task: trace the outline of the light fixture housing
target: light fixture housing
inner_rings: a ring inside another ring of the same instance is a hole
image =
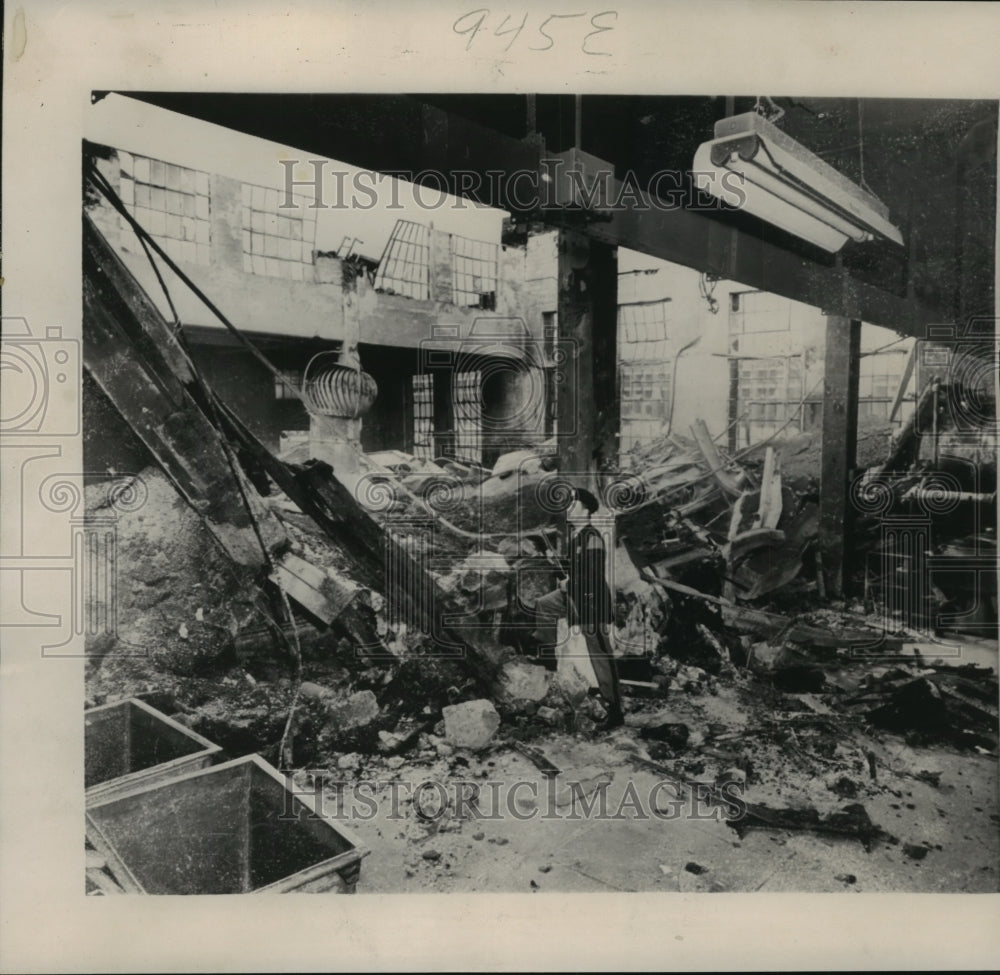
[[[830,252],[839,252],[848,239],[859,242],[883,238],[902,246],[902,233],[890,222],[888,207],[754,111],[716,121],[713,138],[698,147],[691,170],[695,185],[713,196]]]

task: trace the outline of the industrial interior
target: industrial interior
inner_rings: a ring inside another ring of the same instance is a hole
[[[78,540],[90,570],[81,601],[86,645],[86,883],[88,893],[451,892],[997,891],[999,882],[995,242],[998,102],[754,96],[94,93],[83,154],[83,426],[87,509]]]

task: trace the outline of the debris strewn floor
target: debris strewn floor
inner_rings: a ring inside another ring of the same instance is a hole
[[[142,473],[147,502],[118,519],[119,550],[130,574],[119,644],[95,643],[87,672],[90,703],[138,696],[220,744],[233,756],[258,752],[276,763],[288,710],[296,703],[291,748],[296,789],[333,799],[358,788],[374,801],[355,804],[345,821],[373,852],[364,862],[359,892],[664,890],[671,891],[995,891],[1000,883],[1000,844],[995,747],[986,698],[969,697],[977,686],[995,695],[988,641],[960,661],[966,670],[923,656],[863,659],[836,645],[838,635],[865,622],[858,612],[822,610],[794,617],[799,643],[735,632],[710,615],[699,645],[660,644],[658,653],[621,660],[627,683],[626,726],[607,736],[595,732],[584,700],[571,704],[545,669],[510,650],[489,702],[454,663],[422,655],[419,639],[390,639],[396,655],[377,661],[360,654],[337,628],[319,630],[298,613],[303,666],[298,685],[292,659],[278,653],[248,593],[251,584],[202,542],[200,522],[154,468]],[[710,797],[722,781],[736,782],[749,808],[770,810],[782,825],[771,829],[749,817],[744,831]],[[881,714],[910,685],[945,688],[936,723],[925,708]],[[878,832],[867,848],[863,837],[811,828],[859,805]],[[680,595],[672,608],[661,606],[652,587],[632,587],[647,617],[654,597],[661,625],[699,598]],[[431,783],[429,814],[418,816],[412,797],[420,783]],[[461,725],[444,721],[458,701],[478,702]],[[948,700],[959,706],[957,731],[946,721]],[[456,797],[478,788],[480,802],[455,805]],[[101,488],[87,495],[95,512],[105,502]],[[521,782],[500,819],[494,811]],[[297,516],[300,545],[308,521]],[[833,646],[808,646],[824,634]],[[961,698],[947,696],[963,680]],[[440,789],[449,804],[438,814]]]

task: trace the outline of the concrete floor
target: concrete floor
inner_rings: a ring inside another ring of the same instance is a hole
[[[375,818],[348,820],[356,835],[373,851],[364,862],[358,892],[790,891],[797,892],[994,892],[1000,889],[1000,815],[997,758],[940,748],[911,748],[891,734],[865,741],[878,756],[878,781],[857,775],[861,790],[853,801],[832,794],[821,776],[779,764],[758,767],[756,781],[747,787],[746,800],[774,805],[812,804],[822,812],[842,808],[847,801],[862,802],[873,821],[900,842],[877,841],[870,853],[855,839],[788,831],[750,830],[743,839],[722,820],[644,816],[632,805],[621,805],[628,789],[643,801],[663,777],[629,759],[640,745],[633,727],[593,740],[558,733],[532,743],[563,772],[557,780],[555,809],[562,819],[529,818],[531,802],[514,805],[523,818],[482,819],[448,814],[432,825],[419,820],[411,805],[401,805],[402,819],[391,820],[386,788]],[[542,810],[550,808],[545,778],[526,757],[506,746],[477,755],[406,764],[397,770],[367,770],[367,777],[416,784],[428,780],[454,784],[459,780],[535,783]],[[580,781],[585,794],[607,780],[607,809],[621,818],[570,817],[566,782]],[[733,702],[707,697],[676,702],[675,708],[687,722],[717,717]],[[914,859],[904,852],[904,844],[930,847],[924,859]],[[914,777],[920,772],[939,772],[938,786]],[[491,800],[480,804],[487,814],[494,806]],[[677,793],[660,790],[661,801]],[[691,873],[688,863],[704,869]],[[428,850],[440,855],[426,860]]]

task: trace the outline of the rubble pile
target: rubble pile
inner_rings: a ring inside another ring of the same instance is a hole
[[[619,536],[634,563],[651,575],[687,584],[713,595],[729,594],[750,602],[792,586],[797,594],[816,590],[815,550],[818,531],[818,490],[815,477],[784,477],[785,445],[766,448],[761,466],[738,466],[714,445],[703,426],[697,441],[674,435],[631,453],[631,467],[640,473],[644,499],[619,515],[617,522]]]

